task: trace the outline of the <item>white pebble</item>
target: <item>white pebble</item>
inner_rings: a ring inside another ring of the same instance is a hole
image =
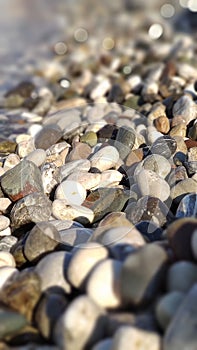
[[[1,251],[0,254],[0,267],[8,266],[13,267],[17,266],[16,265],[15,260],[12,254],[8,252],[4,251]]]
[[[98,170],[103,171],[108,170],[116,165],[119,159],[119,153],[115,147],[111,146],[107,146],[102,148],[101,149],[91,156],[90,161],[91,161],[91,165],[93,168],[97,168]]]
[[[12,154],[12,153],[8,155],[4,163],[3,167],[5,171],[6,171],[16,166],[16,165],[20,163],[20,157],[16,154]]]
[[[28,129],[28,131],[33,138],[38,132],[40,132],[43,128],[41,125],[37,124],[32,124]]]
[[[31,161],[36,165],[39,167],[40,166],[45,162],[46,158],[46,151],[42,149],[37,149],[33,151],[27,155],[26,159]]]
[[[77,181],[73,181],[65,180],[57,187],[55,194],[55,199],[64,199],[67,203],[69,205],[81,205],[84,201],[86,197],[86,191],[84,187],[78,182]]]
[[[0,212],[5,213],[6,213],[7,210],[11,203],[12,203],[10,199],[8,198],[0,198]]]
[[[27,156],[27,155],[35,150],[35,147],[33,138],[30,138],[30,139],[22,141],[19,143],[18,144],[17,148],[17,152],[20,158],[23,158]]]
[[[10,223],[10,219],[7,217],[3,215],[0,215],[0,231],[4,230],[9,227]]]
[[[10,227],[8,227],[5,229],[0,231],[0,235],[1,237],[4,236],[10,236],[11,235],[11,231]]]
[[[8,266],[4,266],[6,267],[0,267],[0,287],[1,289],[6,282],[14,273],[18,273],[18,270],[14,267]]]
[[[74,220],[80,217],[85,219],[81,221],[89,221],[90,223],[92,222],[94,218],[94,214],[92,210],[83,206],[72,206],[72,207],[67,205],[67,201],[62,199],[61,200],[57,199],[53,201],[52,208],[52,215],[56,218],[62,220]]]
[[[67,180],[72,180],[76,181],[76,180],[87,190],[92,189],[96,187],[100,184],[101,178],[101,174],[97,173],[91,173],[83,171],[77,172],[75,171],[67,177]]]

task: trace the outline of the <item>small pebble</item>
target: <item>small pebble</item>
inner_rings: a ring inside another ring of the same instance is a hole
[[[77,181],[65,180],[57,187],[55,194],[55,198],[59,200],[63,199],[63,200],[67,202],[68,205],[81,205],[84,201],[86,197],[86,191],[84,187],[78,182]]]
[[[4,230],[9,227],[10,223],[10,222],[9,218],[3,215],[0,215],[0,231]]]

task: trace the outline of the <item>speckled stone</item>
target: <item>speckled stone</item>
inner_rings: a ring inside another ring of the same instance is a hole
[[[197,309],[196,301],[197,293],[197,284],[195,284],[190,290],[183,300],[177,311],[171,321],[165,333],[163,343],[163,350],[175,350],[186,349],[195,350],[196,348],[197,336],[196,332],[195,327],[197,320],[196,321]]]
[[[41,174],[37,166],[32,162],[27,160],[23,160],[17,165],[13,168],[7,171],[1,178],[1,186],[3,190],[9,197],[12,201],[16,201],[34,192],[43,192],[43,188],[42,183]]]
[[[25,241],[24,252],[25,256],[28,260],[29,261],[34,261],[44,254],[54,250],[57,246],[60,241],[60,236],[56,228],[48,222],[38,222],[28,234]]]
[[[197,219],[197,195],[196,193],[192,193],[185,196],[183,198],[179,204],[179,205],[176,212],[176,218],[189,217],[196,217]]]
[[[162,271],[164,267],[167,262],[167,254],[162,248],[157,245],[152,243],[143,247],[134,253],[128,256],[123,264],[121,275],[121,292],[123,300],[124,301],[131,304],[138,305],[145,301],[149,301],[156,297],[156,295],[163,281],[164,276]],[[156,280],[156,275],[157,277],[157,283]]]
[[[76,349],[77,350],[82,350],[86,347],[90,347],[89,348],[103,338],[105,333],[106,321],[105,313],[103,309],[96,304],[88,297],[84,295],[76,298],[71,302],[61,317],[58,321],[55,328],[55,342],[60,348],[70,350]],[[80,327],[75,328],[77,323]]]
[[[48,220],[51,214],[51,202],[46,195],[36,192],[24,197],[18,201],[17,202],[13,207],[11,211],[10,217],[12,226],[15,228],[17,228],[28,223],[33,222],[35,223]]]

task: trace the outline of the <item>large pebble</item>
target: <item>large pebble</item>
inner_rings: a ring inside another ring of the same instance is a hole
[[[53,204],[52,205],[52,213],[55,218],[62,220],[74,220],[79,222],[83,224],[84,223],[92,222],[94,218],[94,214],[92,210],[83,206],[69,206],[67,205],[67,201],[62,199],[63,200],[54,200]]]
[[[174,316],[171,321],[166,331],[164,336],[163,347],[164,350],[178,350],[182,349],[185,350],[187,349],[192,350],[196,350],[197,336],[196,330],[197,316],[197,306],[196,302],[197,294],[197,283],[191,289],[182,302]]]
[[[122,267],[122,263],[119,261],[111,259],[107,259],[98,264],[94,269],[90,275],[87,282],[87,293],[90,297],[97,304],[102,307],[107,308],[115,308],[121,306],[122,302],[120,291],[120,275]]]
[[[164,201],[169,197],[170,193],[170,188],[167,182],[153,171],[149,170],[142,170],[137,176],[137,183],[139,187],[142,196],[146,196],[147,195],[158,198],[162,201]]]
[[[25,197],[18,201],[17,202],[12,209],[11,212],[10,216],[11,222],[14,228],[16,228],[31,222],[38,223],[36,222],[46,221],[48,220],[51,214],[51,202],[46,195],[36,192]]]
[[[74,350],[82,350],[85,348],[89,347],[89,348],[103,338],[105,333],[106,321],[104,310],[96,304],[93,300],[88,297],[84,295],[85,296],[80,296],[74,299],[70,304],[57,323],[55,329],[55,342],[61,349]]]
[[[158,154],[154,154],[146,157],[143,162],[143,167],[144,169],[153,171],[157,174],[163,178],[164,178],[169,174],[171,170],[171,166],[169,161],[164,157]]]
[[[142,302],[151,300],[155,298],[156,294],[159,290],[164,278],[164,271],[162,271],[164,267],[167,262],[167,254],[162,248],[157,245],[152,243],[141,248],[134,253],[129,255],[123,264],[121,276],[121,290],[122,296],[124,301],[135,305],[141,304]]]
[[[64,180],[57,188],[55,194],[55,198],[58,199],[63,199],[68,202],[66,203],[69,205],[81,205],[84,201],[86,197],[86,191],[85,189],[79,182],[70,180]]]
[[[188,292],[193,285],[193,284],[197,283],[197,265],[191,262],[182,260],[173,264],[168,270],[167,275],[166,281],[167,283],[167,287],[168,291],[177,291],[184,292],[184,293]]]
[[[52,145],[59,141],[62,136],[62,132],[60,128],[56,125],[49,125],[47,126],[46,126],[40,131],[35,135],[35,145],[36,149],[42,149],[46,150],[47,149]]]
[[[33,261],[37,259],[43,254],[47,253],[54,250],[57,246],[58,245],[60,240],[60,236],[56,228],[48,222],[41,222],[36,224],[30,232],[29,232],[25,241],[24,252],[25,256],[28,260],[29,261]]]
[[[113,339],[112,346],[112,350],[145,350],[151,349],[152,350],[160,350],[161,348],[161,339],[159,335],[155,333],[151,332],[147,332],[134,327],[125,326],[121,326],[117,331]]]
[[[46,158],[46,154],[45,150],[41,149],[37,149],[33,151],[27,155],[26,159],[32,162],[38,167],[39,167],[45,162]]]
[[[106,248],[101,245],[97,243],[88,242],[90,243],[82,244],[81,243],[80,247],[75,249],[72,254],[72,257],[67,270],[67,276],[70,283],[76,288],[84,288],[87,278],[92,269],[102,260],[107,258],[108,254],[108,252]]]
[[[67,177],[67,180],[77,181],[79,183],[87,190],[92,189],[94,189],[99,186],[101,182],[101,178],[102,174],[98,173],[92,173],[85,171],[75,171]]]
[[[59,287],[65,291],[68,295],[71,291],[71,287],[67,280],[65,276],[71,256],[70,253],[62,251],[57,251],[59,252],[54,252],[49,254],[41,259],[38,263],[35,268],[35,272],[37,273],[40,278],[41,282],[41,288],[42,292],[46,291],[51,288],[54,287]]]
[[[23,160],[17,165],[13,168],[7,171],[1,178],[1,186],[3,190],[8,196],[12,201],[16,201],[26,196],[31,193],[36,192],[43,192],[43,188],[42,183],[41,174],[37,166],[32,162],[27,160]]]
[[[91,167],[96,168],[101,171],[109,170],[110,169],[114,167],[117,163],[119,159],[119,153],[115,147],[111,146],[107,146],[102,148],[90,157]]]

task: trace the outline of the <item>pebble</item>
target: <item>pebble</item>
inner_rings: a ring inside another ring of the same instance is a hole
[[[171,321],[165,333],[163,343],[163,350],[169,350],[188,349],[195,350],[197,338],[195,329],[197,312],[196,305],[195,301],[197,296],[197,284],[195,284],[190,290],[183,300],[174,316]]]
[[[48,222],[38,222],[33,228],[27,235],[26,239],[25,240],[24,250],[24,254],[28,261],[34,261],[39,259],[42,255],[54,250],[57,246],[60,241],[60,236],[56,228]]]
[[[1,213],[5,214],[8,210],[8,209],[12,202],[11,201],[9,198],[0,198],[0,213],[3,214]]]
[[[140,233],[142,234],[146,241],[151,242],[153,242],[161,239],[162,237],[163,230],[157,225],[153,222],[149,221],[140,221],[139,223],[135,225],[135,226]]]
[[[67,201],[62,199],[61,200],[57,199],[53,201],[52,208],[52,215],[56,218],[60,220],[74,220],[79,222],[83,224],[87,223],[92,222],[94,218],[94,214],[92,210],[83,206],[79,206],[77,205],[73,206],[69,206],[67,205]]]
[[[68,175],[67,180],[72,180],[76,181],[83,186],[86,190],[95,189],[98,187],[102,187],[100,185],[101,181],[101,177],[103,173],[105,174],[106,172],[101,173],[92,173],[85,171],[80,171],[78,172],[77,170],[72,173],[73,174]],[[111,170],[109,171],[114,171],[112,170]],[[84,199],[85,201],[85,198]]]
[[[120,283],[121,287],[121,294],[124,302],[133,305],[139,305],[145,302],[152,300],[156,296],[163,281],[164,276],[162,272],[164,267],[167,262],[167,254],[162,248],[157,245],[152,243],[144,246],[133,254],[129,255],[124,262],[122,267]],[[157,275],[157,283],[155,279]]]
[[[84,201],[86,197],[86,189],[78,182],[77,181],[65,180],[58,186],[55,192],[55,199],[61,200],[62,199],[67,202],[68,205],[81,205]]]
[[[55,333],[54,338],[56,344],[62,349],[72,350],[74,349],[78,350],[82,350],[86,347],[90,347],[89,348],[102,339],[105,333],[106,323],[106,319],[104,310],[100,307],[91,299],[87,296],[83,295],[74,299],[70,304],[56,324],[55,329]],[[76,329],[76,324],[79,326]]]
[[[193,147],[189,149],[188,154],[188,160],[189,162],[193,162],[197,161],[197,147]]]
[[[87,159],[79,159],[81,160],[77,160],[71,161],[67,163],[61,167],[60,166],[59,172],[60,170],[60,180],[62,181],[69,175],[75,172],[76,171],[80,173],[80,172],[84,171],[88,172],[90,169],[91,165],[89,160]]]
[[[11,235],[11,231],[10,227],[8,227],[5,229],[0,231],[0,237],[4,236],[8,236]]]
[[[120,158],[123,160],[126,158],[134,146],[136,139],[136,133],[133,128],[126,127],[122,126],[124,127],[121,127],[115,132],[110,141],[111,144],[118,150]]]
[[[17,238],[15,236],[9,235],[11,236],[6,236],[2,238],[1,237],[0,244],[0,253],[1,251],[6,252],[10,252],[11,248],[17,243]]]
[[[31,271],[25,271],[15,274],[13,274],[7,283],[2,287],[0,295],[1,299],[4,304],[19,312],[26,317],[29,322],[32,319],[33,311],[40,297],[40,282],[37,275]],[[25,299],[25,304],[24,302]]]
[[[176,262],[172,265],[170,267],[167,273],[166,285],[169,292],[176,291],[187,293],[197,281],[197,265],[189,261],[187,261],[181,260],[183,261]]]
[[[102,340],[94,345],[92,349],[93,350],[111,350],[112,346],[112,338],[107,338],[103,340]]]
[[[23,160],[17,165],[13,168],[7,171],[1,178],[1,186],[3,190],[6,194],[12,201],[16,201],[26,196],[31,193],[36,192],[43,192],[43,188],[42,183],[41,174],[37,166],[33,163],[27,160]]]
[[[38,263],[35,268],[35,272],[37,273],[40,278],[41,284],[41,291],[44,292],[53,288],[59,287],[61,289],[66,293],[69,294],[71,293],[71,287],[66,277],[66,272],[71,258],[71,254],[69,252],[61,251],[57,251],[59,252],[54,252],[50,253],[43,257],[41,259]]]
[[[179,136],[183,138],[187,135],[186,134],[187,127],[185,123],[181,123],[175,126],[170,130],[169,135],[172,137]]]
[[[170,124],[169,119],[164,115],[162,115],[160,116],[154,120],[154,126],[156,127],[157,131],[162,132],[160,133],[167,134],[169,132],[170,128]]]
[[[187,179],[185,179],[179,182],[174,186],[171,188],[170,195],[173,200],[178,204],[180,203],[180,202],[186,195],[194,192],[195,193],[197,188],[196,183],[193,179],[189,178]]]
[[[175,139],[170,136],[164,136],[157,138],[151,146],[150,148],[150,152],[153,154],[158,154],[168,159],[175,153],[177,146]]]
[[[6,283],[8,280],[9,282],[10,277],[18,273],[18,271],[15,267],[11,266],[1,266],[0,269],[0,292],[1,294],[1,290]]]
[[[35,136],[35,141],[34,139],[36,149],[42,149],[46,150],[51,146],[60,140],[62,136],[62,132],[60,128],[56,125],[50,125],[43,127]]]
[[[0,139],[0,153],[5,154],[7,154],[14,153],[16,149],[17,145],[17,143],[9,140],[3,140],[1,141]]]
[[[121,349],[128,350],[132,349],[135,350],[144,350],[148,349],[155,350],[160,350],[161,348],[161,339],[159,335],[155,333],[151,332],[147,332],[137,328],[133,327],[125,326],[121,326],[117,331],[114,336],[112,343],[112,349],[115,350],[123,350]]]
[[[119,159],[119,154],[116,148],[112,146],[107,146],[102,148],[90,157],[91,167],[100,170],[101,172],[107,170],[111,169],[111,168],[115,167]]]
[[[180,202],[176,212],[176,218],[191,217],[196,217],[197,219],[197,195],[196,193],[192,193],[192,194],[185,195],[181,201]]]
[[[11,154],[13,153],[9,154],[5,160],[3,165],[3,169],[6,171],[13,168],[14,167],[18,164],[20,163],[20,157],[16,154]]]
[[[176,313],[184,298],[184,293],[177,291],[173,291],[171,292],[166,294],[162,297],[159,300],[156,305],[155,311],[157,320],[161,328],[165,331]]]
[[[19,142],[17,146],[17,152],[20,158],[23,158],[27,156],[27,155],[35,150],[34,142],[33,138],[30,138],[30,139]]]
[[[102,261],[97,265],[95,267],[88,277],[86,289],[89,296],[95,303],[101,307],[106,308],[116,308],[122,305],[122,301],[120,291],[120,275],[122,267],[122,262],[112,259],[106,259]],[[105,288],[102,287],[105,285]]]
[[[0,251],[0,267],[8,266],[13,267],[17,266],[16,265],[15,261],[12,254],[6,251]]]
[[[11,223],[14,228],[17,228],[31,222],[38,223],[36,222],[46,221],[48,220],[51,214],[51,202],[46,195],[36,192],[26,196],[17,202],[13,207],[11,211],[10,216]]]
[[[80,244],[86,243],[90,238],[92,234],[92,230],[87,228],[81,227],[76,227],[72,228],[62,231],[59,232],[61,237],[61,246],[65,249],[69,251],[74,247],[77,247],[82,245]]]
[[[73,161],[79,160],[81,159],[85,159],[89,157],[92,151],[91,147],[88,144],[80,142],[77,142],[73,147],[73,148],[69,154],[68,155],[66,159],[66,161],[70,162]]]
[[[103,79],[91,92],[90,97],[92,100],[96,100],[101,97],[103,96],[110,90],[111,86],[110,81],[107,79]]]
[[[89,242],[85,244],[81,244],[79,248],[74,248],[76,249],[72,252],[72,256],[67,270],[67,277],[69,281],[75,288],[84,289],[88,276],[91,272],[94,267],[100,262],[108,257],[108,252],[106,248],[98,243]]]
[[[180,260],[193,260],[195,255],[196,257],[197,255],[196,253],[197,249],[197,240],[194,240],[193,244],[192,242],[192,237],[194,233],[197,228],[197,219],[191,218],[182,218],[175,221],[168,226],[166,232],[169,243],[174,253],[176,258]]]
[[[80,137],[80,142],[87,143],[90,147],[94,147],[97,143],[97,135],[96,133],[92,131],[89,131],[87,132],[83,135]]]
[[[0,325],[1,323],[0,332],[0,339],[4,339],[9,336],[16,334],[24,327],[26,326],[27,322],[24,316],[19,313],[1,308],[0,311]]]
[[[10,219],[7,217],[3,215],[0,215],[0,231],[4,230],[9,227],[10,223]]]
[[[170,174],[168,178],[168,183],[170,187],[174,187],[177,183],[188,178],[187,172],[184,166],[178,166],[174,169],[172,169]]]
[[[174,117],[181,115],[184,119],[186,123],[187,126],[190,122],[191,121],[196,118],[197,114],[197,107],[194,101],[187,95],[183,95],[185,96],[180,97],[174,105],[173,108],[172,112]]]
[[[38,167],[39,167],[45,162],[46,158],[46,151],[42,149],[37,149],[29,153],[26,157],[26,159],[32,162]]]
[[[138,174],[136,178],[138,187],[139,187],[142,196],[146,196],[147,195],[158,198],[162,201],[165,201],[170,195],[170,188],[167,182],[153,171],[144,169],[146,170],[143,170]]]
[[[188,137],[195,141],[197,141],[197,123],[195,120],[194,123],[192,127],[190,129],[189,127]]]
[[[171,166],[169,161],[164,157],[158,154],[153,154],[148,156],[144,159],[144,160],[142,164],[144,169],[153,171],[164,179],[165,179],[168,174],[169,174],[171,170]]]

